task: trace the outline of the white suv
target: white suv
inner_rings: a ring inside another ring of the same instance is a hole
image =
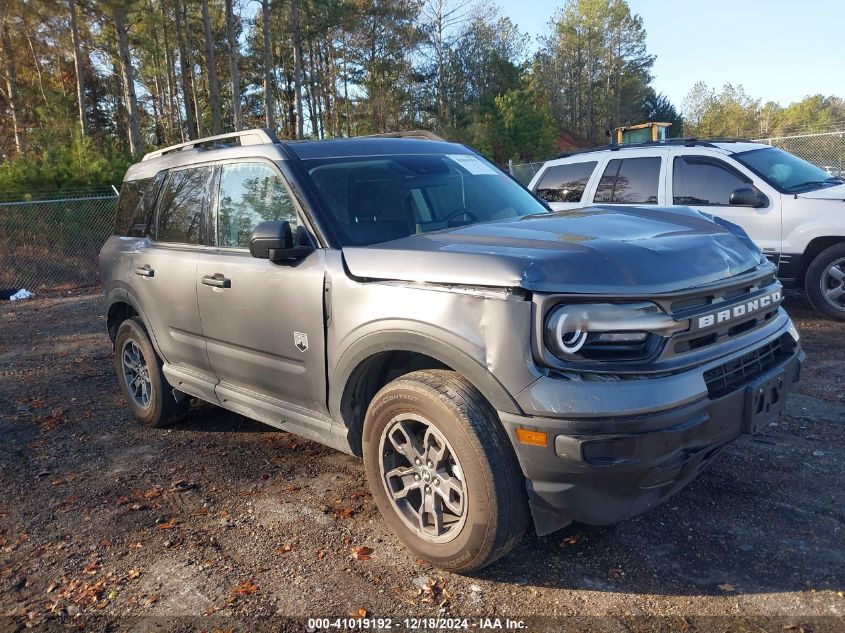
[[[603,205],[682,205],[691,207],[741,226],[758,245],[766,256],[777,265],[781,281],[788,287],[804,288],[813,306],[822,313],[836,320],[845,320],[845,183],[816,166],[777,148],[744,141],[703,141],[692,139],[671,139],[661,142],[606,147],[578,152],[545,163],[529,184],[529,189],[557,210]]]

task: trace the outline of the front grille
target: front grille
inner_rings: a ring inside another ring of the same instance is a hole
[[[782,337],[757,348],[752,351],[705,372],[704,377],[709,396],[713,398],[720,397],[745,385],[774,366],[785,356],[791,352],[789,341]]]

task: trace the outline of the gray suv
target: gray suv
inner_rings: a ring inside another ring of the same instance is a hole
[[[194,397],[363,458],[372,494],[387,524],[416,555],[451,571],[469,571],[493,562],[516,544],[531,522],[541,536],[571,523],[606,524],[643,512],[684,487],[732,439],[761,429],[778,416],[803,359],[796,330],[780,305],[783,293],[773,267],[739,228],[688,209],[637,209],[614,204],[556,212],[471,149],[417,133],[309,142],[280,142],[267,130],[253,130],[195,141],[154,152],[129,169],[122,185],[115,234],[103,247],[100,260],[118,379],[132,413],[144,424],[156,427],[174,422]]]

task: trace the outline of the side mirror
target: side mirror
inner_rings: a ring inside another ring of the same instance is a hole
[[[274,262],[301,260],[314,250],[301,227],[297,229],[296,239],[295,240],[289,221],[281,221],[268,221],[260,223],[253,229],[250,239],[250,252],[253,257],[267,259]]]
[[[758,191],[751,187],[741,187],[732,192],[729,198],[729,204],[735,206],[745,206],[757,208],[763,207],[768,204],[768,199]]]

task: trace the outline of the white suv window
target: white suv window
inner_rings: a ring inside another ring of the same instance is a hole
[[[580,202],[590,178],[597,164],[597,161],[553,165],[546,170],[535,188],[535,192],[537,196],[549,203],[560,202]]]
[[[644,157],[638,158],[613,159],[609,161],[596,190],[593,201],[597,203],[646,204],[657,204],[661,162],[661,157]]]
[[[730,204],[730,196],[737,189],[749,186],[750,181],[718,159],[700,156],[679,156],[674,159],[673,166],[673,204],[682,205],[704,206],[709,205],[726,206]]]

